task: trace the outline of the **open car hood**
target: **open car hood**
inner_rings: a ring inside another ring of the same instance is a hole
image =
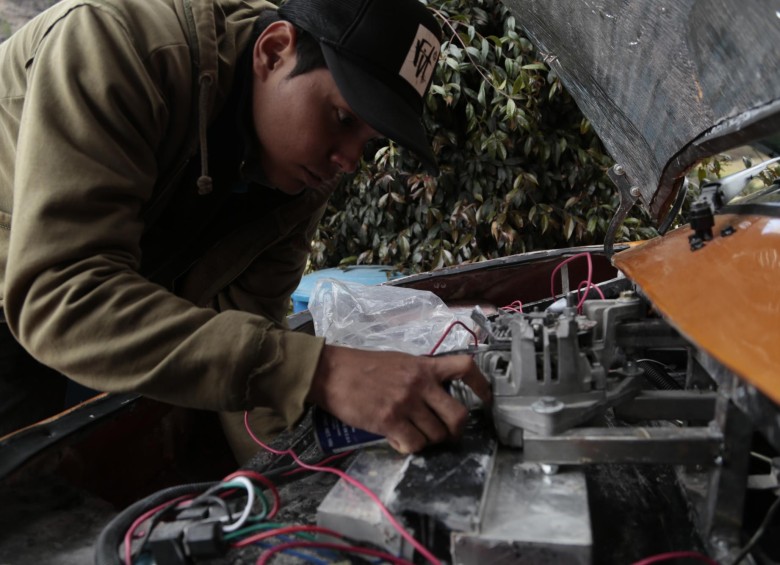
[[[639,200],[658,223],[665,219],[689,169],[702,158],[739,146],[774,137],[780,129],[780,76],[776,71],[776,39],[780,20],[780,12],[775,4],[759,0],[748,0],[739,3],[707,0],[654,0],[650,2],[629,2],[618,0],[503,0],[592,124],[611,156],[623,167],[629,183],[639,188]]]

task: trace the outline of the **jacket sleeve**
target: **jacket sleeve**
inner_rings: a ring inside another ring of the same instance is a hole
[[[313,215],[303,221],[281,241],[265,249],[235,281],[220,291],[212,302],[214,308],[220,311],[237,310],[258,314],[275,323],[277,328],[286,328],[286,317],[290,304],[289,300],[304,271],[314,231],[324,210],[324,206]],[[296,363],[288,363],[278,366],[276,371],[256,371],[248,383],[247,395],[251,400],[264,398],[269,387],[281,392],[280,396],[298,400],[302,411],[305,395],[308,391],[308,386],[304,389],[298,386],[294,375],[287,375],[288,371],[297,371]],[[287,338],[280,341],[279,352],[282,359],[295,359],[313,363],[309,370],[313,373],[325,340],[294,332],[279,332]],[[296,413],[286,415],[288,424],[295,420]]]
[[[319,355],[321,339],[277,329],[271,321],[250,312],[199,307],[146,280],[137,273],[140,262],[141,208],[150,199],[158,172],[155,155],[166,141],[169,101],[149,54],[140,53],[121,21],[104,8],[77,8],[49,31],[29,65],[26,98],[18,142],[14,189],[14,208],[7,264],[4,309],[9,326],[22,345],[36,358],[86,386],[105,391],[135,391],[171,403],[208,409],[237,410],[256,405],[274,406],[290,423],[299,417]],[[184,45],[170,45],[169,50],[184,49]]]

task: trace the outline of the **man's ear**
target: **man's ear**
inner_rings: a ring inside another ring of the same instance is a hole
[[[258,38],[253,49],[253,72],[260,78],[265,78],[272,72],[282,68],[291,62],[295,62],[296,52],[296,30],[291,23],[284,21],[277,21],[269,25]]]

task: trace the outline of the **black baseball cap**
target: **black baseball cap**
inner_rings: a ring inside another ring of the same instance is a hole
[[[279,16],[311,34],[319,41],[327,64],[343,97],[357,115],[381,134],[414,152],[429,172],[437,175],[438,167],[422,122],[423,99],[430,85],[439,54],[442,32],[431,11],[418,0],[289,0],[279,8]]]

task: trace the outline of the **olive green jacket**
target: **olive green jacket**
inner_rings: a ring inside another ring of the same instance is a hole
[[[198,186],[180,186],[179,178],[189,160],[205,149],[206,127],[219,110],[232,85],[239,55],[249,41],[254,17],[272,5],[259,0],[64,0],[38,16],[0,46],[0,302],[11,331],[34,357],[88,387],[106,391],[133,391],[174,404],[216,410],[239,410],[256,406],[272,406],[291,424],[301,415],[323,343],[321,339],[283,329],[288,301],[303,272],[312,236],[329,194],[309,189],[303,196],[233,231],[201,255],[175,293],[139,274],[142,257],[140,242],[174,192],[184,190],[186,198],[204,198],[210,195],[206,170]]]

